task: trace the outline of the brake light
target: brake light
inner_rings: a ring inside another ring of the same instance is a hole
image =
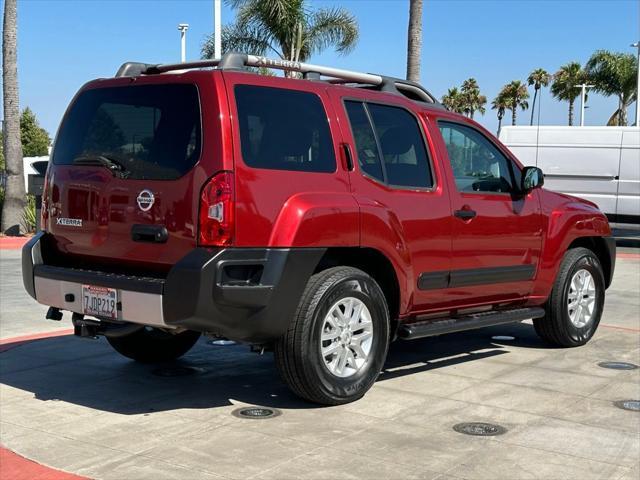
[[[210,179],[203,189],[200,198],[199,227],[199,245],[204,246],[221,246],[230,245],[233,240],[234,220],[233,201],[234,203],[233,186],[233,175],[229,172],[221,172]]]
[[[41,210],[40,229],[43,230],[46,228],[49,215],[49,176],[45,174],[43,189],[41,199]]]

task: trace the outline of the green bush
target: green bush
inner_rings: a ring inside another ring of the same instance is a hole
[[[4,189],[4,188],[0,186],[0,222],[1,224],[2,216],[2,212],[4,201],[5,194]]]
[[[35,233],[36,225],[36,207],[35,196],[27,193],[27,203],[23,212],[22,217],[22,225],[26,233]]]

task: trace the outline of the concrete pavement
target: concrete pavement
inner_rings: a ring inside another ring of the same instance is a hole
[[[640,398],[640,370],[609,370],[597,366],[602,361],[624,361],[640,365],[640,260],[637,249],[623,249],[607,300],[601,327],[589,345],[574,349],[555,349],[545,346],[526,323],[392,345],[383,375],[362,401],[339,407],[319,408],[294,398],[278,378],[271,354],[257,355],[242,346],[213,346],[204,340],[179,362],[165,366],[136,365],[114,353],[104,339],[94,341],[62,336],[26,343],[0,353],[0,443],[21,455],[57,469],[96,479],[334,478],[497,479],[637,479],[640,475],[640,413],[615,408],[613,401]],[[0,338],[66,329],[71,325],[67,316],[59,323],[43,320],[45,308],[34,303],[22,290],[17,251],[1,251],[0,256]],[[508,433],[493,437],[470,437],[455,432],[452,425],[469,421],[499,423]],[[260,405],[281,409],[282,415],[265,421],[235,418],[230,412],[243,405]],[[188,367],[186,376],[162,376],[177,372],[175,366]],[[513,336],[514,340],[493,340],[494,335]]]

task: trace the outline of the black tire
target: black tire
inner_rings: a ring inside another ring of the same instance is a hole
[[[325,405],[337,405],[352,402],[362,397],[374,384],[384,364],[387,355],[389,334],[389,312],[383,292],[375,281],[363,271],[349,267],[334,267],[315,274],[309,280],[294,316],[287,331],[276,343],[274,351],[276,364],[283,380],[297,396],[312,402]],[[371,348],[365,364],[353,374],[345,378],[334,375],[325,364],[321,350],[322,342],[321,338],[325,316],[329,313],[329,309],[342,299],[351,297],[363,302],[370,314],[373,337],[371,341]]]
[[[185,331],[175,334],[162,330],[149,327],[145,327],[131,334],[120,337],[106,337],[108,342],[116,351],[126,357],[142,363],[154,363],[174,360],[180,357],[186,353],[193,347],[200,337],[200,332],[190,331]]]
[[[556,346],[567,347],[574,347],[586,344],[594,335],[600,321],[604,305],[605,291],[605,282],[602,267],[597,257],[591,250],[581,247],[567,251],[562,262],[550,296],[545,306],[546,315],[533,321],[536,333],[544,340]],[[596,290],[593,312],[588,322],[582,327],[575,326],[570,319],[568,309],[568,298],[570,283],[575,273],[582,269],[587,270],[593,278]]]

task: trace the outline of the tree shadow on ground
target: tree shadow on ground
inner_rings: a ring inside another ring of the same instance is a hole
[[[316,405],[300,400],[290,393],[278,376],[270,353],[260,355],[250,352],[246,345],[215,346],[202,339],[195,348],[180,360],[163,365],[143,365],[132,362],[112,351],[105,340],[87,340],[67,336],[40,340],[8,350],[0,354],[0,383],[28,392],[41,401],[61,401],[97,410],[127,415],[184,409],[212,409],[218,407],[227,407],[240,403],[290,409],[321,408]],[[385,380],[491,357],[519,354],[511,347],[541,349],[547,348],[536,336],[531,325],[515,324],[411,341],[398,341],[391,345],[385,367],[378,381],[383,385]],[[516,339],[499,343],[491,339],[495,335],[510,335]],[[183,376],[166,376],[174,373],[187,373]]]

